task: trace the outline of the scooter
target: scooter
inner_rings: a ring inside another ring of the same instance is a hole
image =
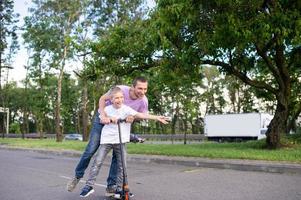
[[[112,199],[130,200],[129,188],[127,178],[127,174],[125,166],[125,159],[124,152],[122,150],[122,141],[121,132],[120,123],[126,122],[126,120],[124,119],[118,119],[117,123],[118,127],[119,137],[119,144],[121,155],[122,164],[123,172],[123,182],[121,195],[118,197],[114,195],[113,197],[112,195]]]

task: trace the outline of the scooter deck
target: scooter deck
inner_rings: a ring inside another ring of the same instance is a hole
[[[124,197],[117,197],[114,195],[110,196],[109,195],[110,200],[126,200],[126,198]],[[130,196],[129,195],[128,200],[133,200],[134,195]]]
[[[110,199],[111,200],[126,200],[122,198],[117,198],[113,196],[109,197]],[[127,199],[129,200],[133,200],[132,196],[131,198]]]

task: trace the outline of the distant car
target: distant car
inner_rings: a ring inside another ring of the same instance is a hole
[[[68,134],[65,136],[65,140],[77,140],[82,141],[83,139],[82,135],[75,133],[73,134]]]

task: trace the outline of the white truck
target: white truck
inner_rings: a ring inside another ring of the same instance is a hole
[[[220,142],[227,141],[256,140],[261,139],[266,137],[265,133],[267,130],[269,124],[273,117],[272,115],[265,113],[243,113],[241,114],[224,114],[210,115],[206,115],[204,119],[204,133],[209,141],[216,141]]]

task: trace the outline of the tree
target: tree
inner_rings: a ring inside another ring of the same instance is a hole
[[[172,52],[174,59],[162,59],[160,53],[162,48],[159,43],[159,36],[155,24],[149,19],[142,19],[138,18],[131,21],[127,21],[117,22],[114,26],[109,27],[107,31],[102,33],[102,38],[93,45],[93,58],[94,63],[92,63],[97,74],[108,76],[108,74],[115,75],[127,79],[139,74],[149,77],[150,82],[148,95],[150,108],[152,108],[155,113],[170,114],[174,116],[172,125],[173,133],[175,133],[175,128],[177,122],[185,125],[185,117],[191,121],[197,117],[198,106],[194,106],[188,105],[186,97],[192,94],[196,88],[193,87],[200,82],[199,73],[195,73],[194,77],[187,72],[192,72],[189,68],[190,62],[186,58],[185,52],[177,51]],[[179,111],[187,111],[188,115],[179,116]],[[174,105],[173,109],[162,109],[166,105],[170,107]],[[157,85],[152,87],[152,81]],[[154,95],[159,92],[164,94]],[[183,79],[177,79],[179,75]],[[185,69],[180,67],[185,65]],[[194,70],[199,72],[199,68]],[[176,69],[171,67],[175,65]],[[156,131],[160,128],[156,127]]]
[[[94,35],[90,34],[94,31],[93,23],[94,25],[94,17],[95,13],[93,12],[95,9],[93,3],[94,2],[90,0],[81,1],[84,8],[76,26],[77,34],[74,35],[73,40],[73,44],[75,48],[75,57],[82,66],[81,72],[74,71],[79,81],[79,86],[82,91],[81,100],[78,104],[79,109],[77,114],[78,120],[77,132],[82,132],[83,136],[83,141],[88,141],[89,137],[88,126],[88,121],[89,117],[88,113],[89,103],[94,102],[89,100],[89,80],[94,84],[96,77],[88,68],[88,64],[87,64],[91,54],[90,45],[93,40]]]
[[[145,8],[145,0],[106,0],[102,1],[93,1],[93,7],[90,13],[90,17],[95,19],[94,25],[96,26],[95,31],[95,35],[100,36],[106,33],[109,28],[113,26],[127,22],[134,21],[138,19],[142,19],[144,17],[147,10],[143,8]]]
[[[245,83],[265,93],[273,94],[276,100],[276,107],[274,117],[268,129],[266,142],[268,148],[280,148],[280,136],[286,132],[288,119],[292,114],[292,110],[298,110],[290,107],[293,100],[292,92],[291,90],[296,88],[296,85],[300,85],[300,74],[296,74],[297,69],[300,68],[300,62],[301,50],[300,46],[301,40],[300,34],[301,24],[301,4],[297,1],[245,1],[243,0],[234,2],[229,0],[201,1],[160,0],[157,5],[158,21],[162,42],[170,46],[178,43],[178,37],[188,45],[182,47],[184,52],[193,52],[188,56],[200,65],[205,64],[219,66],[222,71],[237,77]],[[300,91],[294,90],[295,97],[300,95]],[[296,106],[300,104],[300,100],[297,100]]]
[[[205,114],[219,114],[223,112],[223,108],[224,108],[226,104],[226,100],[224,98],[224,84],[223,86],[224,81],[219,72],[217,68],[218,67],[212,66],[208,67],[204,66],[201,72],[204,77],[203,85],[202,89],[206,90],[205,91],[200,98],[206,103],[206,107]]]
[[[16,23],[18,22],[18,18],[19,14],[15,14],[14,11],[14,1],[10,0],[5,0],[7,1],[0,1],[0,92],[1,90],[1,82],[2,78],[1,73],[3,68],[8,68],[12,61],[13,56],[18,48],[17,35],[16,33],[17,29]]]
[[[75,30],[74,28],[81,15],[83,7],[80,0],[75,0],[61,1],[55,0],[33,0],[33,6],[30,10],[32,15],[26,19],[26,29],[27,41],[35,50],[37,55],[41,50],[47,53],[46,59],[48,67],[58,70],[58,76],[56,102],[55,112],[56,111],[55,123],[57,136],[56,138],[59,143],[63,138],[62,134],[61,109],[62,82],[67,61],[73,56],[74,50],[72,43],[72,36]]]
[[[14,1],[12,0],[7,0],[3,1],[1,0],[0,3],[0,107],[6,107],[7,105],[5,97],[5,91],[2,91],[2,82],[3,78],[2,69],[6,69],[7,71],[7,76],[8,74],[8,69],[12,68],[11,67],[10,64],[12,63],[12,59],[18,48],[17,35],[16,33],[17,29],[16,23],[18,22],[18,19],[17,19],[19,15],[14,13]],[[3,138],[4,136],[4,130],[3,132]]]

